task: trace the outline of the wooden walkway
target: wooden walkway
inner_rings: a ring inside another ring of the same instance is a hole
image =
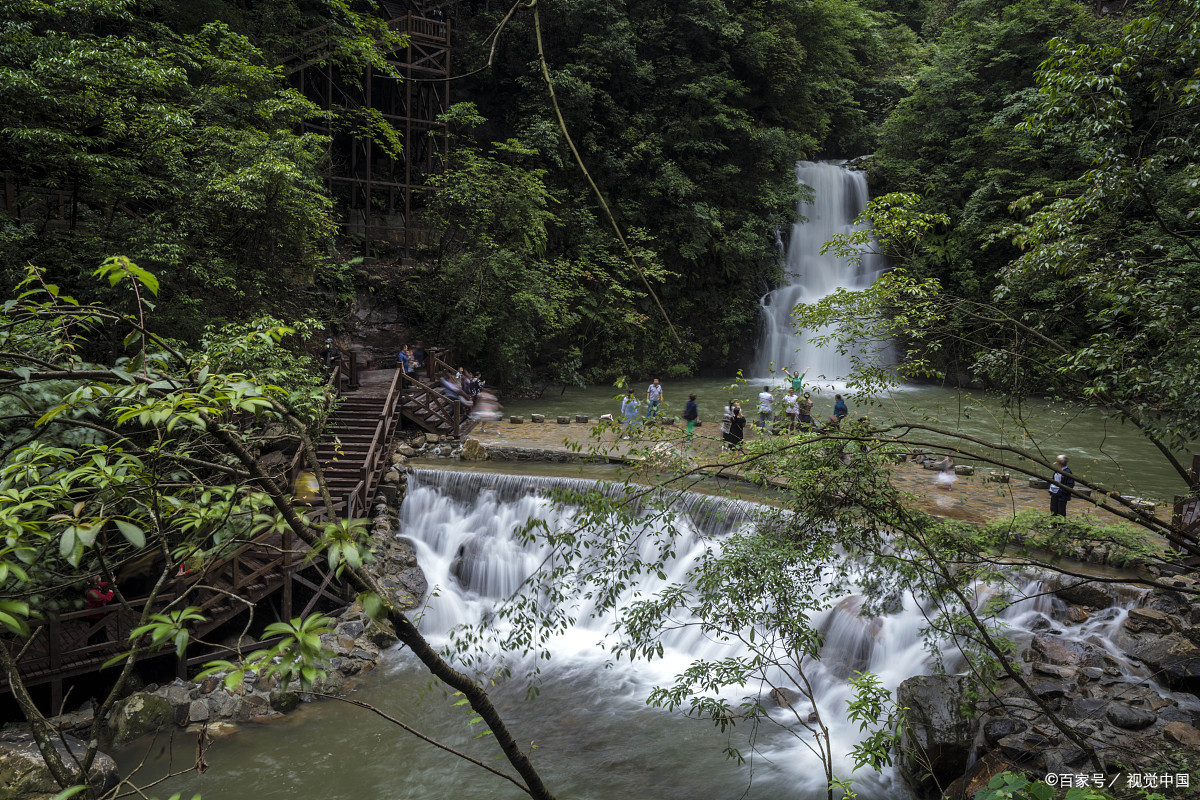
[[[346,370],[335,368],[328,383],[340,401],[316,450],[337,516],[350,519],[369,516],[376,490],[390,465],[397,431],[404,422],[425,431],[454,436],[467,432],[471,423],[456,400],[435,388],[450,368],[434,355],[421,378],[403,378],[395,368],[359,372],[352,356]],[[177,673],[185,678],[191,666],[237,653],[234,646],[204,639],[253,608],[268,621],[306,615],[323,599],[338,605],[348,600],[322,561],[306,559],[308,547],[289,531],[248,541],[232,542],[200,572],[179,575],[169,589],[155,600],[156,612],[184,596],[183,605],[198,607],[206,620],[189,628],[191,647],[177,663]],[[100,671],[106,661],[128,650],[128,638],[136,618],[115,604],[103,608],[63,612],[32,620],[29,640],[4,639],[0,644],[16,654],[23,649],[18,668],[27,687],[49,684],[49,710],[57,714],[62,704],[64,680]],[[296,455],[285,476],[292,487],[305,484],[303,452]],[[298,503],[312,520],[324,519],[328,512],[320,500]],[[129,587],[121,580],[130,608],[140,612],[148,596]],[[158,572],[164,564],[146,564],[146,572]],[[0,692],[8,691],[7,678],[0,674]],[[152,652],[140,658],[163,657],[163,652]]]

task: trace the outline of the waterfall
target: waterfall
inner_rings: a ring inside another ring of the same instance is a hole
[[[554,556],[544,545],[519,533],[531,518],[551,528],[573,525],[573,511],[563,492],[600,492],[615,498],[629,497],[623,484],[574,479],[419,469],[412,472],[401,513],[399,534],[411,540],[431,588],[430,597],[414,616],[434,644],[446,644],[451,628],[491,618],[495,605],[519,589],[528,576]],[[906,678],[932,670],[932,651],[940,651],[947,671],[963,668],[960,654],[946,642],[928,650],[922,635],[930,609],[910,593],[896,599],[887,615],[863,616],[864,592],[830,597],[824,610],[813,612],[810,622],[824,635],[819,660],[806,660],[803,669],[822,719],[828,724],[837,775],[851,774],[850,751],[863,734],[845,716],[852,693],[848,678],[857,670],[871,671],[892,692]],[[663,654],[658,660],[614,663],[609,649],[615,638],[612,613],[593,619],[587,597],[576,597],[568,614],[576,621],[554,632],[546,647],[553,659],[536,663],[544,681],[564,681],[615,716],[641,709],[653,686],[665,686],[699,659],[716,660],[751,655],[742,643],[708,635],[681,613],[672,629],[662,633]],[[662,574],[645,573],[630,578],[629,598],[653,596],[668,586],[685,581],[697,562],[758,521],[768,521],[782,512],[769,506],[701,494],[681,493],[668,496],[677,514],[669,530],[647,502],[641,550],[626,556],[659,565]],[[770,666],[763,682],[724,688],[720,695],[734,706],[745,696],[757,696],[778,725],[760,729],[755,749],[764,758],[755,764],[753,797],[813,799],[824,796],[824,770],[800,739],[808,735],[800,722],[813,708],[795,694],[795,676]],[[1073,641],[1100,642],[1116,658],[1120,649],[1108,643],[1127,613],[1116,607],[1066,631],[1059,622],[1066,608],[1036,576],[1017,579],[1003,591],[993,586],[976,586],[978,603],[1000,590],[1014,599],[1001,618],[1023,648],[1035,631],[1052,629]],[[865,797],[888,797],[904,794],[893,774],[857,774],[856,789]],[[667,760],[692,757],[664,746],[663,752],[639,752],[637,757],[661,770],[689,771],[688,764],[666,765]],[[575,718],[576,710],[552,705],[537,713]],[[672,541],[674,556],[661,560],[655,540]],[[1122,657],[1126,670],[1144,680],[1145,673]],[[772,692],[771,686],[789,687],[792,691]],[[714,753],[696,753],[698,759],[715,757]],[[794,702],[795,713],[778,700]]]
[[[793,225],[785,259],[787,284],[762,297],[762,329],[754,375],[765,376],[785,368],[802,370],[810,366],[809,381],[817,384],[842,383],[851,371],[850,354],[839,354],[833,346],[817,348],[807,340],[829,330],[795,331],[792,310],[797,303],[812,303],[839,289],[861,289],[869,287],[886,267],[885,259],[867,252],[858,259],[841,259],[832,254],[820,255],[821,248],[834,234],[855,232],[854,220],[867,204],[868,192],[865,174],[830,163],[800,162],[796,167],[796,180],[814,190],[812,202],[801,202],[798,207],[799,221]]]

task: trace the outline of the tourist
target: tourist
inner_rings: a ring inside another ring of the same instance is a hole
[[[426,352],[422,340],[417,340],[412,350],[412,368],[414,373],[422,368],[426,363]],[[426,377],[432,377],[430,374]]]
[[[840,422],[848,416],[848,408],[841,394],[835,394],[834,414]]]
[[[96,612],[86,615],[86,619],[94,623],[105,618],[104,608],[113,601],[115,594],[108,581],[96,578],[84,592],[84,610]],[[109,638],[107,623],[100,625],[93,625],[94,629],[89,632],[88,645],[106,644]]]
[[[322,349],[321,354],[322,363],[326,369],[331,369],[337,359],[338,350],[334,345],[334,340],[331,338],[327,338]]]
[[[501,407],[495,395],[488,391],[480,391],[473,401],[470,418],[480,423],[479,433],[485,433],[487,422],[502,419]]]
[[[763,391],[759,393],[758,397],[759,403],[758,407],[759,417],[758,425],[761,429],[765,429],[768,421],[772,418],[773,408],[773,396],[769,387],[764,386]]]
[[[730,426],[734,413],[735,400],[730,399],[728,404],[724,407],[721,426],[721,432],[726,441],[728,441],[728,435],[730,431]]]
[[[647,418],[652,418],[656,416],[658,407],[663,398],[663,389],[658,378],[654,378],[647,390],[646,397],[648,403]]]
[[[694,437],[694,428],[698,420],[698,406],[696,401],[697,395],[693,393],[689,395],[682,418],[687,421],[687,428],[686,441],[691,441]]]
[[[636,421],[638,414],[639,404],[634,395],[634,391],[629,389],[621,404],[621,410],[624,420],[622,431],[622,438],[632,438],[632,429]]]
[[[816,429],[817,425],[812,415],[812,410],[814,403],[809,392],[805,392],[802,399],[799,404],[799,420],[802,427],[806,430],[811,431]]]
[[[787,419],[787,429],[790,433],[796,431],[800,413],[800,401],[794,390],[789,388],[784,398],[785,412]]]
[[[802,372],[791,372],[786,368],[783,369],[783,373],[791,379],[790,384],[791,390],[795,393],[799,394],[802,390],[802,382],[808,371],[812,370],[810,365]]]
[[[730,431],[726,441],[728,442],[730,449],[740,451],[744,437],[746,419],[741,410],[740,406],[735,405],[733,409],[733,415],[730,425]]]
[[[1067,466],[1069,458],[1065,455],[1058,455],[1055,462],[1055,473],[1049,485],[1048,490],[1050,497],[1050,512],[1052,516],[1066,516],[1066,507],[1071,495],[1070,489],[1074,487],[1075,483],[1071,469]]]
[[[407,377],[409,373],[410,365],[410,357],[407,345],[403,345],[400,350],[397,356],[397,368],[400,373],[400,386],[404,388],[407,384]]]

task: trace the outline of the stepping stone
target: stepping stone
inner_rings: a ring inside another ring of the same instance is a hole
[[[589,423],[589,417],[585,415],[581,415],[577,414],[575,417],[575,422],[585,424]]]
[[[510,416],[510,424],[523,424],[525,419],[521,416]]]
[[[545,416],[542,414],[531,414],[531,422],[536,423],[545,423]]]
[[[570,423],[570,416],[557,416],[557,424],[566,425]]]

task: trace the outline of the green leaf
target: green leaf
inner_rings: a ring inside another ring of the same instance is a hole
[[[145,547],[146,543],[145,533],[141,527],[129,521],[121,519],[113,519],[114,522],[126,540],[139,549]]]

